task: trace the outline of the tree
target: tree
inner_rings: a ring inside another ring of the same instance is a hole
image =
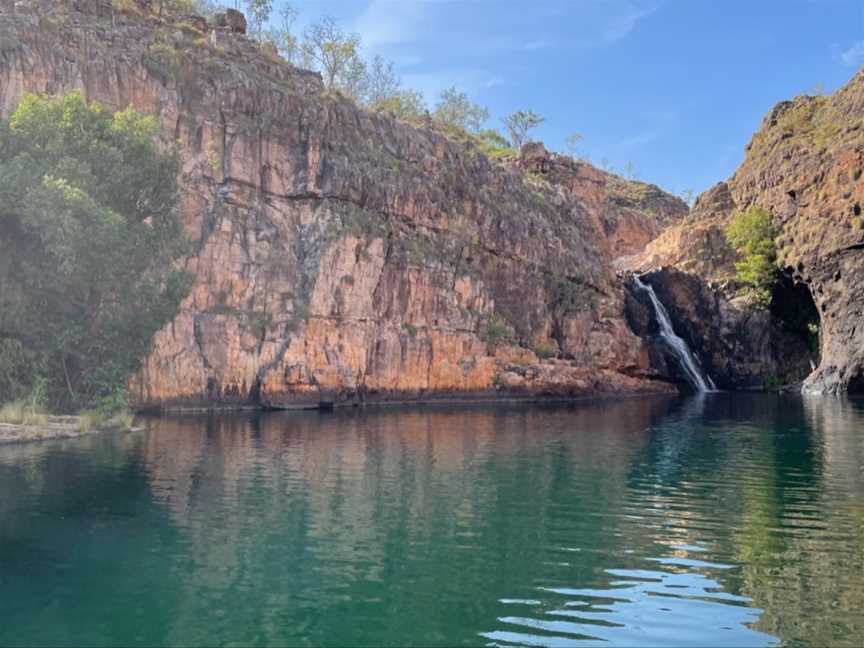
[[[509,134],[512,145],[516,150],[520,150],[523,145],[528,141],[528,133],[546,120],[532,111],[524,111],[520,110],[513,113],[502,120]]]
[[[771,300],[772,289],[776,279],[777,273],[775,240],[778,234],[771,212],[753,205],[745,212],[736,213],[725,230],[727,241],[736,251],[741,259],[735,263],[737,279],[745,285],[745,292],[760,306],[767,306]]]
[[[127,110],[113,114],[94,103],[89,108],[78,92],[52,100],[26,94],[8,122],[0,122],[0,247],[5,265],[0,262],[0,347],[30,357],[29,374],[16,380],[34,385],[44,380],[51,405],[66,411],[93,404],[116,393],[145,356],[155,332],[173,318],[190,285],[188,275],[172,267],[187,248],[178,214],[177,151],[164,152],[153,141],[159,130],[155,119]]]
[[[694,203],[695,199],[695,192],[691,189],[685,189],[680,193],[680,197],[688,206],[692,207]]]
[[[567,136],[565,142],[569,155],[574,158],[578,156],[579,150],[579,145],[582,140],[582,135],[574,132]]]
[[[406,120],[419,120],[427,111],[425,101],[421,92],[409,90],[397,90],[389,95],[377,100],[369,105],[370,109],[380,112],[387,112],[393,114],[395,117]]]
[[[471,102],[465,93],[458,91],[455,86],[443,91],[435,108],[433,118],[439,123],[446,126],[455,127],[470,132],[476,132],[489,117],[489,113],[486,108]]]
[[[400,90],[401,83],[395,72],[393,62],[384,60],[381,56],[376,55],[371,63],[367,66],[362,98],[365,104],[371,106],[395,96]]]
[[[296,65],[300,62],[300,45],[296,36],[294,35],[293,30],[298,14],[297,10],[289,4],[283,5],[278,14],[278,20],[279,26],[274,29],[270,29],[265,32],[263,39],[275,46],[282,57],[289,62]]]
[[[332,17],[324,15],[319,22],[311,24],[304,32],[301,48],[303,63],[321,73],[326,86],[331,89],[346,91],[353,97],[359,85],[359,81],[365,73],[365,67],[359,54],[360,38],[358,34],[347,34],[337,25]]]
[[[220,6],[216,0],[192,0],[192,13],[206,17],[211,17],[219,10]]]
[[[498,131],[494,129],[486,129],[478,132],[475,136],[481,150],[488,156],[492,158],[500,158],[510,156],[516,156],[516,152],[512,149],[508,140]]]
[[[191,13],[206,16],[211,15],[215,10],[215,5],[213,0],[158,0],[158,8],[157,13],[161,16],[164,12],[181,13]]]
[[[243,0],[248,11],[250,28],[249,32],[251,37],[257,40],[263,40],[265,32],[265,27],[271,15],[273,6],[273,0]]]

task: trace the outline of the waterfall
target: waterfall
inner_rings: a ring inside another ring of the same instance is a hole
[[[700,367],[698,361],[684,340],[675,333],[667,311],[656,295],[653,287],[642,282],[640,277],[633,275],[635,285],[641,290],[647,293],[652,303],[660,329],[660,335],[676,356],[690,383],[700,392],[716,391],[716,387],[712,380]]]

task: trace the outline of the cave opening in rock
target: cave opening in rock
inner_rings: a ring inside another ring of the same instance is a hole
[[[773,288],[770,308],[772,314],[784,327],[787,331],[799,337],[807,343],[815,362],[818,357],[819,347],[820,315],[807,283],[803,281],[795,281],[791,268],[780,273],[779,277]]]
[[[860,395],[864,394],[864,370],[862,370],[853,377],[848,384],[847,391],[849,394],[856,395]]]

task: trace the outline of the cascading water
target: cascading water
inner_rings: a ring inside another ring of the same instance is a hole
[[[643,283],[639,277],[634,275],[633,279],[636,286],[641,290],[648,294],[653,306],[660,329],[660,335],[672,350],[692,385],[700,392],[716,391],[716,387],[710,377],[700,367],[696,358],[684,340],[676,334],[672,326],[668,313],[651,286]]]

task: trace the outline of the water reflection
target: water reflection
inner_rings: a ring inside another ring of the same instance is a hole
[[[634,399],[566,407],[476,407],[153,419],[147,432],[0,450],[0,601],[0,645],[212,644],[309,645],[590,645],[691,645],[856,644],[864,631],[864,507],[862,409],[853,402],[716,394],[686,400]]]

